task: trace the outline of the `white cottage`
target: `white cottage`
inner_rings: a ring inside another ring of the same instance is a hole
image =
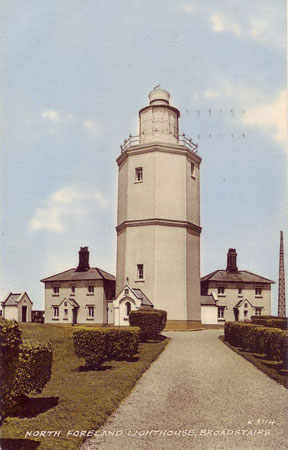
[[[10,320],[15,320],[19,322],[31,322],[32,307],[33,303],[26,292],[20,293],[14,293],[10,292],[2,303],[2,314],[3,318]]]
[[[201,278],[201,324],[218,325],[224,324],[226,320],[233,321],[241,321],[250,320],[252,315],[271,315],[271,286],[275,282],[248,271],[238,270],[237,265],[237,254],[235,249],[229,248],[227,256],[227,265],[226,270],[217,270]]]
[[[45,323],[78,324],[83,324],[104,325],[108,324],[109,305],[115,297],[115,277],[99,268],[90,268],[89,263],[89,254],[88,247],[81,247],[79,253],[79,263],[77,268],[73,268],[58,274],[40,280],[45,284]]]

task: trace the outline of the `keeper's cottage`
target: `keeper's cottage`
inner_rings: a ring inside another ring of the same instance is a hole
[[[136,307],[133,297],[128,294],[129,289],[140,290],[155,308],[167,310],[169,323],[175,327],[188,328],[201,320],[200,283],[200,205],[199,184],[201,159],[197,153],[197,146],[183,134],[179,136],[179,122],[180,113],[178,109],[170,105],[170,94],[162,89],[154,89],[149,95],[150,104],[139,111],[139,135],[129,137],[121,148],[121,153],[117,160],[119,170],[118,189],[117,244],[116,298],[114,302],[115,324],[120,325],[123,310]]]

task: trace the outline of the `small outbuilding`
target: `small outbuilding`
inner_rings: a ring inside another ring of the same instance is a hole
[[[129,311],[136,310],[143,306],[153,308],[154,305],[151,302],[146,296],[141,289],[137,288],[131,288],[127,283],[113,302],[114,308],[114,324],[117,326],[129,326]]]
[[[26,292],[20,293],[14,293],[10,292],[2,303],[2,314],[3,318],[10,320],[15,320],[19,322],[32,322],[32,307],[33,303]]]

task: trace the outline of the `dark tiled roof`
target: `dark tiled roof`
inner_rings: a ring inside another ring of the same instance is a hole
[[[17,306],[17,301],[18,303],[19,299],[22,295],[21,293],[17,294],[14,294],[10,293],[10,294],[3,303],[3,306]]]
[[[24,292],[15,294],[14,295],[11,291],[6,298],[2,303],[3,306],[17,306],[18,303],[25,294],[31,303],[32,305],[33,303],[27,293],[28,292]]]
[[[212,295],[208,295],[204,296],[201,296],[201,305],[214,305],[215,307],[216,303]]]
[[[100,269],[96,268],[91,268],[84,272],[76,272],[76,268],[74,268],[43,279],[42,278],[41,282],[56,281],[67,281],[90,280],[115,280],[114,276]]]
[[[151,302],[140,289],[136,288],[131,289],[137,298],[141,300],[141,305],[149,306],[153,306],[153,304]]]
[[[268,279],[260,276],[248,271],[228,272],[225,270],[217,270],[201,278],[201,282],[208,281],[234,282],[243,283],[245,282],[258,283],[274,284],[274,281]]]

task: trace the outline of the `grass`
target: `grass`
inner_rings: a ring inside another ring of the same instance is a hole
[[[142,374],[158,356],[163,350],[168,341],[167,337],[161,341],[152,341],[140,344],[138,353],[132,361],[106,362],[99,371],[88,370],[83,367],[84,361],[80,360],[74,355],[72,337],[73,327],[57,325],[41,324],[21,324],[22,338],[32,338],[51,342],[53,351],[52,378],[39,396],[27,398],[17,413],[17,417],[7,417],[2,427],[1,450],[31,450],[35,449],[46,450],[78,449],[84,438],[66,436],[69,430],[95,430],[99,428],[129,393]],[[26,431],[45,431],[61,431],[60,437],[44,437],[30,436],[25,439]]]
[[[251,362],[255,367],[280,384],[287,388],[288,388],[288,372],[287,368],[283,368],[282,362],[274,361],[269,360],[265,359],[266,354],[258,354],[247,351],[245,351],[239,347],[235,347],[230,344],[224,340],[224,336],[220,336],[219,339],[235,352],[243,357],[247,360]]]

